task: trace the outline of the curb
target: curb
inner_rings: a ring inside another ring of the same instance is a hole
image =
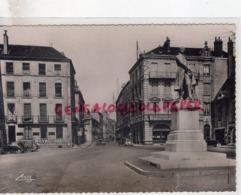
[[[172,169],[166,170],[148,171],[144,170],[133,164],[127,161],[124,162],[125,165],[139,174],[144,176],[155,177],[176,177],[177,175],[185,177],[195,176],[199,176],[218,175],[235,175],[236,173],[236,167],[229,167],[229,170],[227,167],[211,168],[203,168],[197,169],[199,168],[185,169]],[[152,166],[147,164],[146,164],[146,166]]]

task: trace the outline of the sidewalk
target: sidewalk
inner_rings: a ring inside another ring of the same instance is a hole
[[[42,151],[57,150],[63,150],[78,149],[84,149],[89,147],[93,142],[85,142],[85,143],[78,146],[79,145],[75,145],[72,147],[67,147],[59,148],[57,147],[43,148],[40,147],[38,150],[38,151]]]
[[[93,142],[89,141],[88,142],[84,142],[86,143],[80,145],[80,148],[87,148],[93,144]]]

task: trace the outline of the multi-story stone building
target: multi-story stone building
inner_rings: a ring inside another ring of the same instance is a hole
[[[115,135],[117,139],[122,137],[126,138],[130,138],[131,134],[130,127],[130,111],[129,113],[126,109],[125,111],[125,106],[129,104],[131,100],[130,82],[128,81],[122,88],[122,89],[116,101],[116,111],[117,109],[116,116],[116,131]],[[120,109],[118,106],[118,105],[123,108]],[[118,107],[118,110],[117,108]]]
[[[115,136],[115,122],[114,120],[110,118],[110,113],[106,112],[102,112],[103,118],[103,137],[106,141],[110,141],[114,140]]]
[[[81,90],[80,90],[78,85],[76,81],[75,82],[75,111],[74,109],[75,115],[75,125],[77,126],[73,128],[78,130],[77,131],[78,135],[74,137],[77,137],[76,143],[84,143],[86,141],[85,138],[84,120],[84,109],[85,101],[82,94]]]
[[[99,138],[103,138],[103,115],[99,112],[92,112],[90,113],[86,113],[84,116],[84,125],[86,140],[87,142],[91,142]]]
[[[212,103],[212,120],[213,134],[213,138],[223,145],[228,144],[235,144],[236,140],[236,132],[235,111],[235,73],[233,72],[226,81],[216,96]]]
[[[74,109],[75,103],[75,70],[72,61],[52,47],[17,45],[9,45],[7,31],[3,36],[4,44],[0,46],[0,55],[1,85],[3,104],[3,108],[5,117],[6,141],[8,143],[24,139],[33,139],[41,145],[65,146],[70,146],[77,143],[77,132]],[[69,114],[65,114],[65,108],[69,106],[73,107],[69,110]]]
[[[117,130],[121,130],[120,126],[128,126],[128,131],[122,130],[121,131],[124,136],[130,135],[135,143],[143,143],[148,144],[164,142],[166,141],[168,135],[172,128],[171,121],[171,115],[170,110],[165,107],[165,103],[174,101],[178,96],[174,89],[177,70],[176,57],[179,52],[179,47],[171,47],[169,38],[168,37],[163,46],[160,46],[146,53],[140,55],[139,58],[129,72],[130,77],[130,81],[128,84],[128,90],[124,87],[119,96],[116,103],[124,102],[130,100],[136,109],[134,112],[129,112],[130,118],[129,122],[123,121],[124,117],[117,113]],[[188,67],[192,72],[195,78],[197,85],[192,91],[194,98],[200,100],[204,112],[200,111],[200,129],[203,129],[205,138],[208,138],[212,136],[211,111],[210,103],[217,93],[227,78],[228,74],[228,70],[231,66],[228,62],[229,55],[223,51],[223,41],[219,38],[215,38],[213,52],[209,47],[206,41],[203,48],[185,48],[184,55],[185,55]],[[144,106],[140,105],[145,105],[145,109],[137,109]],[[123,93],[128,93],[124,98]]]

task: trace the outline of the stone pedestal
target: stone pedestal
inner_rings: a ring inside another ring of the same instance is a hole
[[[150,164],[154,164],[161,169],[191,168],[210,167],[218,167],[235,166],[237,161],[230,159],[226,159],[226,154],[220,153],[211,152],[207,152],[207,145],[204,139],[203,132],[199,128],[199,110],[192,111],[185,109],[181,109],[177,104],[178,110],[177,112],[172,112],[172,130],[168,136],[167,143],[166,141],[165,151],[151,153],[151,156],[145,157],[140,157],[140,159],[145,161]]]

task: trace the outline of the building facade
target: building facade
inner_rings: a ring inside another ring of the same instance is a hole
[[[123,117],[117,110],[117,130],[122,131],[118,133],[125,137],[129,135],[135,143],[151,144],[156,143],[163,143],[167,141],[167,136],[172,129],[171,118],[171,113],[167,103],[168,102],[173,102],[178,96],[174,89],[177,70],[176,56],[179,54],[179,47],[171,47],[169,38],[168,37],[163,46],[160,46],[146,53],[141,54],[139,58],[132,68],[129,70],[130,79],[127,90],[123,88],[117,100],[116,104],[122,102],[129,101],[135,109],[135,112],[131,111],[126,115],[129,115],[129,120],[124,122]],[[229,54],[223,51],[223,41],[219,38],[215,38],[214,45],[214,50],[210,49],[206,41],[203,48],[185,48],[184,54],[187,62],[188,68],[192,71],[197,85],[192,88],[192,94],[194,98],[200,100],[203,111],[200,111],[200,129],[203,129],[205,139],[212,137],[211,108],[211,102],[216,95],[228,76],[229,65],[228,60]],[[128,131],[120,130],[121,126],[128,126]],[[130,93],[126,96],[122,95],[125,93]]]
[[[61,53],[51,47],[16,45],[10,45],[8,41],[8,36],[5,30],[4,39],[4,44],[0,46],[0,57],[1,83],[3,103],[3,108],[5,116],[6,140],[7,143],[18,141],[22,139],[33,139],[42,146],[46,146],[50,145],[62,147],[67,147],[77,143],[77,130],[74,119],[75,115],[74,110],[70,109],[69,114],[65,114],[65,108],[69,106],[74,108],[75,104],[75,70],[71,60],[66,57]]]
[[[87,142],[91,142],[97,140],[99,138],[103,138],[103,115],[101,113],[97,112],[92,112],[84,115],[84,125],[86,140]]]
[[[129,138],[131,137],[130,124],[130,114],[131,114],[127,109],[127,107],[131,100],[130,82],[128,81],[122,88],[122,89],[116,101],[116,111],[117,109],[116,116],[116,129],[115,136],[117,140],[121,138]]]
[[[110,113],[106,112],[102,112],[103,118],[103,138],[107,141],[114,141],[115,137],[115,122],[114,120],[110,118]]]
[[[235,111],[235,97],[236,99],[235,92],[235,76],[234,72],[232,73],[226,81],[219,91],[212,103],[212,118],[213,134],[213,138],[223,145],[230,144],[235,144],[236,142],[236,132]]]
[[[84,143],[86,141],[85,137],[84,120],[84,109],[85,101],[83,97],[82,93],[78,85],[76,80],[75,83],[75,108],[73,112],[75,113],[75,123],[76,127],[74,129],[76,128],[77,130],[77,136],[74,137],[77,137],[76,143]]]

